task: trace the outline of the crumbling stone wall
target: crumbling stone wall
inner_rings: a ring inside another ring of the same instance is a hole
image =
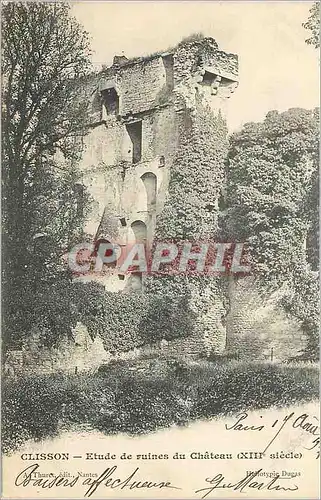
[[[126,63],[116,70],[116,80],[120,94],[120,113],[123,115],[135,114],[152,109],[158,104],[157,98],[161,90],[166,84],[166,73],[162,57],[156,57],[151,59],[143,59],[142,61]]]
[[[98,336],[94,339],[91,338],[85,326],[78,322],[73,331],[73,338],[60,342],[59,346],[53,347],[48,347],[41,344],[41,331],[34,331],[21,350],[15,351],[9,351],[5,361],[4,370],[5,376],[13,377],[23,375],[60,372],[63,373],[77,373],[83,371],[94,371],[102,364],[109,362],[112,355],[105,350],[102,339]]]
[[[227,316],[227,352],[237,355],[241,359],[284,361],[300,356],[306,347],[308,340],[297,321],[286,314],[280,304],[283,294],[287,291],[282,289],[272,294],[262,291],[251,276],[235,280],[230,278],[229,294],[230,310]]]
[[[169,52],[156,54],[151,57],[128,60],[124,57],[115,57],[113,65],[92,78],[92,116],[93,128],[86,145],[87,149],[83,159],[84,180],[95,202],[91,219],[87,225],[87,231],[93,239],[103,237],[125,245],[136,238],[134,226],[146,227],[146,237],[149,242],[154,238],[181,237],[177,228],[179,199],[172,207],[171,180],[181,168],[186,178],[182,185],[182,198],[190,195],[190,205],[198,198],[192,211],[196,216],[196,231],[183,237],[196,238],[206,235],[213,238],[217,227],[217,202],[223,179],[222,170],[226,144],[226,129],[222,115],[225,102],[237,85],[237,56],[220,51],[216,42],[211,37],[180,44]],[[222,300],[214,286],[211,297],[201,311],[195,338],[192,331],[187,344],[200,345],[196,350],[222,352],[225,344],[225,330],[222,324]],[[114,275],[107,273],[102,277],[92,277],[104,283],[106,289],[112,291],[127,290],[130,277],[126,276],[119,285]],[[143,179],[146,174],[156,176],[156,202],[152,213],[147,201],[147,194]],[[196,133],[199,140],[194,140],[189,167],[180,163],[189,160],[178,155],[189,134],[191,139]],[[204,193],[193,197],[192,190],[199,185],[206,184]],[[211,113],[217,121],[213,127],[207,123]],[[210,221],[209,231],[198,231]],[[130,132],[132,125],[136,129],[134,139]],[[141,144],[135,144],[139,135],[141,126]],[[120,226],[121,218],[127,223]],[[181,210],[188,210],[183,203]],[[103,102],[107,95],[108,105]],[[212,169],[211,174],[210,179],[207,172]]]
[[[186,102],[189,107],[194,107],[197,95],[201,95],[204,101],[208,103],[213,110],[225,112],[225,101],[234,91],[238,83],[238,57],[234,54],[228,54],[219,50],[217,43],[214,39],[205,38],[196,42],[191,42],[179,45],[174,57],[174,83],[176,91],[183,95]],[[210,79],[206,79],[206,73],[213,76]]]

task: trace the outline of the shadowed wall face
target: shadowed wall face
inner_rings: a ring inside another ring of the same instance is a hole
[[[131,143],[132,162],[133,164],[137,163],[141,160],[142,152],[142,123],[143,122],[140,121],[129,124],[126,125],[126,130],[129,136]]]
[[[141,178],[145,188],[147,196],[147,211],[149,212],[155,209],[156,207],[157,182],[157,178],[156,175],[151,172],[146,172],[148,173],[143,174]]]
[[[248,276],[237,281],[231,280],[229,293],[230,303],[230,310],[227,316],[227,351],[232,354],[236,354],[242,359],[248,359],[280,362],[301,355],[307,345],[307,337],[296,320],[287,316],[280,304],[285,290],[280,290],[272,294],[262,296],[262,290],[260,291],[254,280]]]

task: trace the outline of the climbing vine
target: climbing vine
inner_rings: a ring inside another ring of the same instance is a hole
[[[220,114],[215,115],[210,108],[198,101],[194,112],[187,110],[182,119],[180,144],[172,166],[167,199],[163,210],[157,219],[155,241],[186,241],[198,243],[203,240],[215,240],[218,235],[218,200],[224,181],[224,162],[227,152],[227,132],[225,122]],[[202,326],[199,321],[200,315],[207,313],[216,297],[222,295],[221,278],[195,275],[192,271],[186,275],[165,275],[148,277],[145,285],[147,294],[150,299],[150,310],[148,316],[149,329],[154,332],[154,336],[168,339],[189,335]]]
[[[227,152],[228,145],[226,137],[227,132],[225,122],[220,114],[216,117],[211,109],[198,102],[195,112],[185,115],[181,130],[181,142],[171,169],[171,176],[166,204],[162,212],[157,218],[156,239],[197,240],[216,237],[218,210],[216,203],[224,182],[224,162]],[[190,126],[186,125],[190,117]]]
[[[141,327],[141,323],[147,311],[147,297],[143,294],[138,292],[126,293],[116,293],[105,291],[104,287],[98,283],[91,282],[86,284],[78,283],[74,285],[74,301],[78,314],[78,319],[87,327],[88,331],[93,339],[97,334],[102,338],[105,349],[111,352],[125,352],[141,346],[146,343],[146,339],[143,334]]]

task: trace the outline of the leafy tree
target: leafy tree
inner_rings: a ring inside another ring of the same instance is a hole
[[[3,77],[2,100],[2,131],[3,233],[4,337],[5,343],[13,344],[22,338],[35,322],[45,323],[57,333],[64,334],[69,328],[58,318],[59,312],[54,306],[70,281],[63,268],[61,257],[65,251],[79,236],[86,210],[86,195],[81,185],[81,173],[76,165],[82,148],[82,137],[86,132],[88,99],[85,94],[85,78],[90,66],[88,36],[70,14],[70,7],[63,3],[20,3],[10,2],[2,7],[2,67]],[[69,302],[65,296],[65,309]]]
[[[310,14],[307,21],[303,23],[303,27],[310,31],[312,35],[305,41],[309,44],[312,45],[316,48],[320,48],[320,2],[318,1],[313,4],[313,5],[309,11]]]
[[[285,282],[289,285],[291,292],[284,302],[286,309],[297,317],[311,338],[310,346],[315,350],[318,328],[316,311],[318,300],[316,271],[318,264],[318,243],[316,222],[318,210],[318,152],[319,146],[318,123],[318,110],[311,111],[295,108],[282,113],[274,111],[268,113],[263,123],[247,123],[242,130],[231,137],[230,151],[228,156],[227,177],[227,208],[222,217],[222,225],[226,230],[226,237],[246,242],[253,272],[264,286],[279,287]]]

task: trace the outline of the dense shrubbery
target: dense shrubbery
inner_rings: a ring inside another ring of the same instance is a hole
[[[5,381],[3,388],[3,449],[7,452],[16,448],[28,439],[41,440],[58,434],[61,427],[73,428],[77,423],[85,424],[108,434],[122,432],[135,434],[147,432],[175,424],[182,425],[192,420],[235,413],[241,410],[282,406],[318,399],[318,368],[312,365],[277,365],[231,362],[221,364],[205,362],[192,365],[182,361],[169,359],[156,360],[152,358],[125,364],[107,366],[101,373],[64,376],[59,374],[27,378],[19,381]]]
[[[318,109],[311,111],[298,108],[294,108],[282,113],[270,111],[262,123],[246,123],[241,131],[232,135],[228,157],[226,211],[221,214],[221,224],[225,229],[226,238],[246,242],[253,272],[264,287],[277,288],[287,282],[290,292],[284,302],[286,310],[290,315],[300,321],[304,333],[310,337],[307,354],[308,359],[315,359],[318,355],[318,280],[315,272],[318,268],[318,207],[319,189],[318,182],[319,130]],[[305,240],[307,244],[306,251],[304,247]]]
[[[107,292],[102,285],[94,282],[85,284],[81,283],[77,283],[74,289],[74,295],[75,305],[78,311],[78,318],[88,329],[89,334],[94,338],[98,334],[102,337],[105,349],[111,352],[125,352],[141,346],[145,343],[146,339],[141,327],[141,323],[147,312],[147,297],[143,294],[139,292],[125,293],[117,293]]]
[[[162,278],[152,277],[148,277],[145,284],[146,295],[148,302],[148,309],[146,314],[141,323],[141,330],[147,342],[165,339],[169,341],[178,337],[185,337],[192,334],[194,330],[196,315],[191,309],[191,291],[184,276],[167,276]]]

